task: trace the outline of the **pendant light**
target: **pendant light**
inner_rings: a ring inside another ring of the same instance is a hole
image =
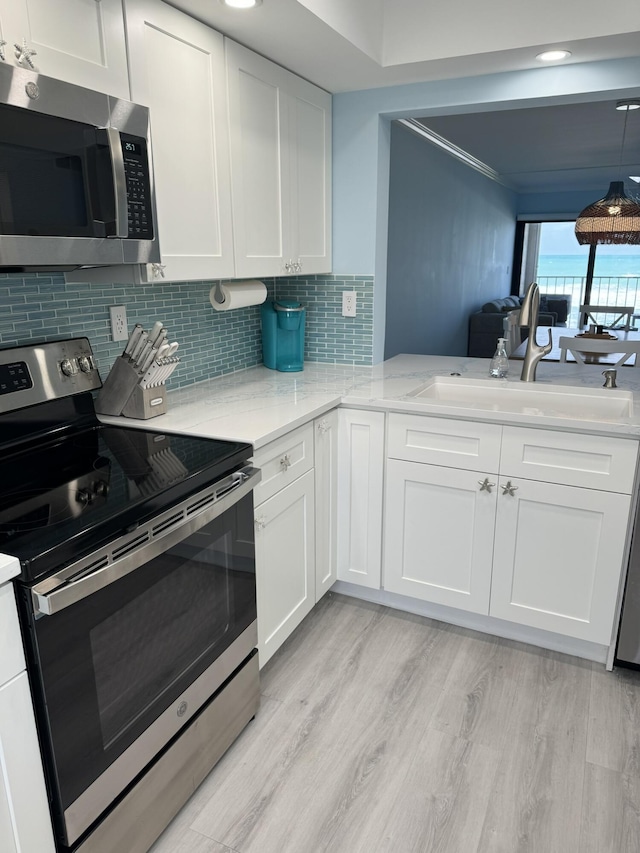
[[[618,180],[611,182],[606,196],[588,206],[580,213],[575,225],[575,235],[580,245],[615,244],[627,244],[640,245],[640,205],[627,197],[624,191],[624,184],[621,179],[623,156],[627,122],[629,111],[640,107],[640,101],[621,101],[616,104],[616,109],[625,111],[625,115],[621,147]]]

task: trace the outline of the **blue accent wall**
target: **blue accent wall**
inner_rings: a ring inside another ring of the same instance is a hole
[[[516,194],[464,164],[401,125],[394,123],[391,128],[391,145],[385,359],[400,353],[448,355],[467,355],[469,315],[487,301],[510,294],[516,215]]]
[[[144,285],[66,283],[62,274],[0,275],[0,347],[85,335],[90,340],[102,378],[106,377],[115,357],[122,352],[123,342],[111,342],[109,306],[126,305],[129,330],[138,321],[148,330],[156,319],[162,320],[168,329],[170,341],[178,340],[181,362],[169,381],[168,388],[179,387],[253,366],[262,362],[259,306],[220,312],[214,311],[208,299],[213,282],[190,282]],[[373,278],[369,277],[315,276],[265,280],[269,297],[296,298],[307,307],[306,361],[371,364],[371,343]],[[342,290],[356,290],[358,294],[358,317],[341,318]]]

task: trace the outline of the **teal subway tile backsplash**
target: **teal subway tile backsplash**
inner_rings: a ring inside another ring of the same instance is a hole
[[[109,306],[126,305],[129,329],[138,321],[148,329],[157,318],[165,322],[171,340],[180,341],[181,362],[168,384],[174,388],[260,364],[262,360],[259,305],[220,313],[213,310],[208,299],[212,282],[185,282],[145,285],[66,283],[61,273],[40,273],[27,276],[0,274],[0,347],[84,335],[90,340],[101,375],[105,378],[115,357],[121,353],[124,344],[110,340]],[[269,297],[298,299],[306,308],[305,360],[330,363],[372,364],[373,294],[373,276],[315,276],[307,278],[264,279]],[[343,290],[356,290],[358,317],[345,319],[341,315]]]

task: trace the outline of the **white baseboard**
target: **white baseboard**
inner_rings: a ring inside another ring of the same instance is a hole
[[[331,587],[331,591],[367,601],[388,606],[395,609],[430,618],[450,624],[564,653],[606,665],[608,650],[608,646],[568,637],[495,618],[430,603],[382,590],[377,590],[342,581],[338,581]]]

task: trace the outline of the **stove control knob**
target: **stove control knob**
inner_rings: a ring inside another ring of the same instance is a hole
[[[72,376],[76,373],[76,369],[73,363],[70,359],[66,358],[61,362],[60,366],[62,373],[66,376]]]
[[[91,502],[92,497],[89,492],[85,489],[79,489],[76,494],[76,501],[80,504],[84,506]]]
[[[94,491],[96,495],[104,497],[108,495],[109,487],[108,483],[104,481],[98,481],[94,486]]]
[[[78,358],[78,363],[80,368],[83,373],[89,373],[92,369],[91,359],[87,356],[82,356]]]

